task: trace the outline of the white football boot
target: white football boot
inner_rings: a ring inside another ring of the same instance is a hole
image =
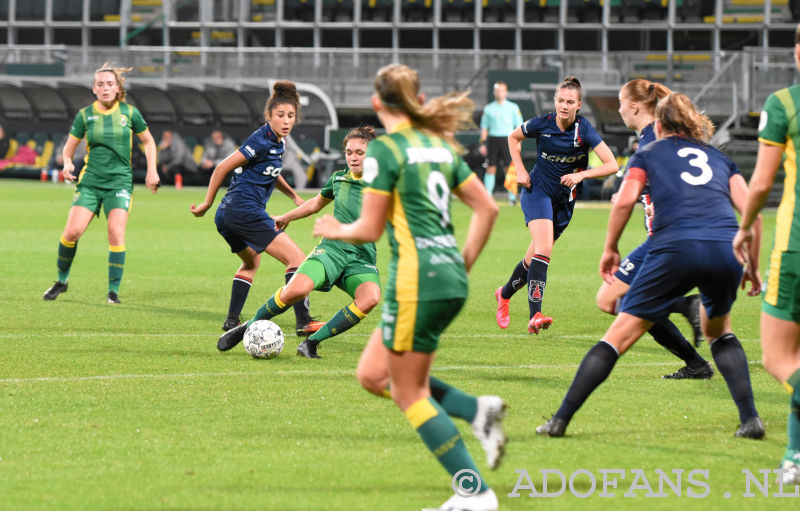
[[[421,511],[497,511],[499,506],[497,497],[493,490],[490,489],[480,494],[472,496],[463,496],[455,494],[438,508],[426,508]]]
[[[474,435],[479,439],[486,454],[487,463],[490,469],[496,469],[505,453],[505,445],[508,439],[503,431],[501,423],[505,415],[506,404],[499,396],[478,396],[477,401],[477,412],[471,424]]]

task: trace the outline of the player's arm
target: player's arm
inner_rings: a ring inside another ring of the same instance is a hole
[[[602,178],[617,172],[619,168],[613,153],[605,142],[601,142],[592,149],[602,162],[600,166],[584,170],[584,171],[563,175],[560,180],[562,185],[571,187],[576,185],[585,179]]]
[[[72,182],[76,179],[73,173],[74,169],[73,158],[78,145],[83,139],[70,134],[67,139],[62,150],[63,165],[62,174],[65,180]]]
[[[204,201],[197,206],[193,204],[190,207],[191,212],[197,217],[203,216],[213,203],[217,193],[225,178],[232,170],[241,166],[248,161],[240,151],[236,150],[218,164],[215,168],[211,176]]]
[[[748,296],[755,296],[761,293],[761,279],[759,273],[759,255],[761,242],[762,226],[761,214],[757,214],[755,219],[751,222],[751,226],[748,230],[748,241],[739,245],[737,257],[745,266],[741,284],[743,290],[746,286],[746,282],[751,282],[751,286],[748,292]],[[729,181],[731,200],[735,208],[739,213],[743,212],[748,200],[748,187],[741,174],[737,173],[732,175]]]
[[[499,212],[499,208],[486,189],[476,178],[470,178],[460,186],[453,190],[454,194],[463,202],[473,209],[473,213],[462,252],[466,269],[469,272],[489,238],[493,226]]]
[[[157,171],[157,145],[149,129],[145,129],[143,132],[136,134],[144,146],[144,152],[147,164],[147,168],[145,182],[147,187],[154,194],[156,193],[160,184],[160,180]]]
[[[623,182],[617,195],[616,201],[612,206],[607,228],[607,234],[599,269],[601,275],[606,282],[611,283],[620,259],[618,245],[619,239],[644,188],[646,176],[643,170],[638,168],[631,168],[627,177]]]
[[[317,195],[290,211],[282,215],[275,216],[274,219],[279,228],[285,229],[291,221],[298,219],[305,218],[317,212],[330,203],[333,199],[328,199],[319,194]]]
[[[322,236],[328,239],[337,239],[349,243],[358,243],[375,242],[380,238],[385,228],[387,214],[392,197],[387,193],[373,189],[366,189],[363,194],[361,215],[356,222],[348,224],[342,224],[331,215],[324,215],[316,220],[313,235]]]
[[[283,176],[279,175],[276,181],[276,188],[289,198],[294,202],[296,206],[300,206],[305,202],[285,180]]]
[[[508,138],[509,151],[515,168],[517,184],[525,188],[530,188],[531,184],[530,176],[524,165],[521,156],[521,142],[526,138],[522,131],[522,127],[518,127]]]

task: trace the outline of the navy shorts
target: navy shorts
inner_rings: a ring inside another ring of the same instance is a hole
[[[233,209],[229,206],[225,208],[218,208],[215,217],[215,223],[220,234],[230,246],[232,254],[240,252],[249,246],[259,253],[263,252],[266,248],[282,231],[276,228],[274,221],[264,210],[249,210],[245,211]]]
[[[743,271],[743,268],[734,257],[731,241],[682,240],[673,245],[651,249],[621,303],[620,311],[656,323],[663,321],[668,317],[673,303],[695,287],[699,288],[702,302],[709,318],[721,317],[729,313],[736,298]]]
[[[626,284],[630,285],[640,269],[649,250],[649,244],[650,238],[649,238],[628,254],[621,262],[618,269],[614,275],[618,280]]]
[[[570,222],[573,212],[575,201],[570,201],[565,203],[560,201],[555,201],[548,195],[544,192],[539,190],[534,183],[530,188],[522,188],[520,195],[520,203],[524,214],[526,226],[531,220],[542,219],[547,219],[553,221],[554,236],[554,240],[558,239]]]

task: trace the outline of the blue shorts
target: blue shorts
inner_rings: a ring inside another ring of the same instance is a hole
[[[618,280],[626,284],[630,285],[640,269],[649,250],[649,242],[650,238],[648,237],[646,241],[641,244],[627,255],[621,262],[618,269],[614,275]]]
[[[542,219],[547,219],[553,221],[554,239],[556,241],[566,228],[570,221],[573,213],[575,202],[571,201],[565,203],[560,201],[555,200],[532,184],[531,188],[522,188],[520,195],[520,204],[524,214],[526,226],[531,220]]]
[[[622,300],[620,311],[656,323],[666,320],[675,301],[683,296],[695,286],[699,288],[702,302],[709,318],[721,317],[729,313],[737,295],[737,291],[741,280],[743,269],[734,256],[731,241],[683,240],[677,245],[672,245],[659,248],[651,248],[629,290]]]
[[[249,210],[245,211],[233,209],[229,206],[225,208],[218,207],[215,217],[215,223],[220,234],[230,246],[232,254],[240,252],[249,246],[259,253],[263,252],[266,248],[282,231],[276,228],[274,221],[264,210]]]

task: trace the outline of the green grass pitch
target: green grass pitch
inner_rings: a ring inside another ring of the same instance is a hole
[[[388,401],[362,391],[353,375],[360,352],[379,318],[378,308],[358,328],[322,343],[322,360],[299,359],[295,354],[294,318],[291,312],[275,320],[288,334],[281,357],[269,361],[252,360],[240,347],[222,355],[215,346],[227,310],[231,279],[239,263],[213,227],[213,209],[201,220],[190,215],[189,205],[203,200],[204,188],[163,189],[154,197],[137,185],[125,243],[129,252],[117,307],[106,304],[107,258],[106,219],[95,220],[80,241],[68,290],[53,303],[40,296],[53,283],[57,245],[68,211],[72,187],[43,182],[0,180],[0,510],[409,510],[438,505],[451,495],[449,477],[424,447],[399,410]],[[553,250],[544,311],[556,319],[552,328],[537,337],[526,334],[527,303],[522,292],[513,298],[511,327],[506,332],[496,326],[493,290],[506,280],[530,241],[519,209],[503,205],[491,238],[470,276],[470,300],[443,337],[433,374],[472,394],[500,394],[510,405],[505,425],[510,442],[501,468],[489,472],[482,451],[465,422],[456,422],[484,477],[497,492],[502,509],[676,509],[691,504],[699,509],[766,509],[796,506],[797,499],[773,496],[779,489],[770,475],[768,497],[750,480],[750,497],[745,496],[748,470],[761,482],[760,471],[776,468],[786,443],[787,394],[760,366],[759,299],[741,293],[733,312],[733,325],[750,359],[756,404],[767,428],[767,439],[759,442],[732,437],[739,419],[721,375],[708,381],[669,381],[660,377],[683,365],[646,336],[620,361],[609,378],[589,399],[568,428],[568,437],[542,438],[533,431],[556,410],[586,350],[601,337],[613,319],[594,307],[594,295],[600,283],[597,271],[609,208],[604,204],[587,204],[577,208],[572,223]],[[541,469],[560,470],[569,479],[580,468],[592,473],[598,486],[589,498],[592,480],[584,473],[560,497],[508,497],[525,469],[540,494],[543,490]],[[283,267],[265,256],[244,310],[247,317],[283,282]],[[664,497],[645,497],[648,489],[629,489],[641,468],[654,493],[660,494],[657,471],[683,470],[680,496],[664,485]],[[311,295],[312,315],[325,320],[350,300],[339,290]],[[294,222],[287,231],[305,251],[317,242],[311,235],[312,219]],[[623,238],[622,251],[630,250],[644,238],[638,209]],[[621,469],[626,476],[603,497],[601,469]],[[453,204],[458,239],[463,240],[470,213],[462,204]],[[707,476],[697,475],[709,488],[701,500],[687,496],[687,489],[702,495],[706,490],[686,479],[692,470],[707,470]],[[267,209],[276,214],[291,208],[289,200],[276,192]],[[772,240],[774,212],[766,214],[765,254]],[[378,242],[380,269],[388,264],[388,242]],[[672,318],[687,335],[691,331],[682,316]],[[707,344],[699,352],[710,360]]]

